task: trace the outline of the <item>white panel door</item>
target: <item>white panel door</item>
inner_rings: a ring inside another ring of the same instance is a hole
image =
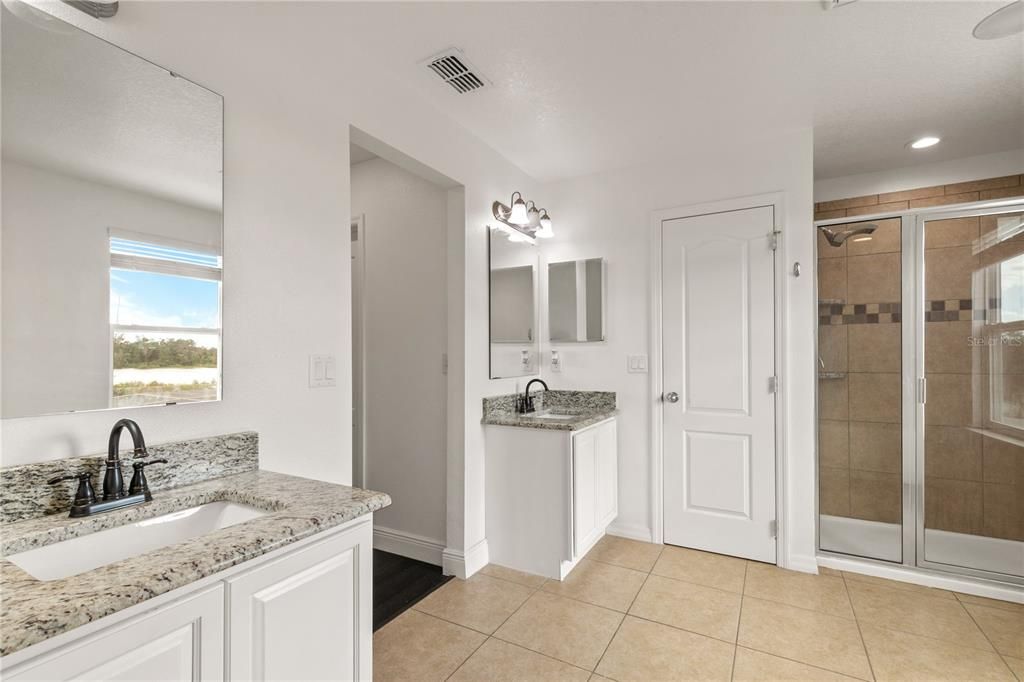
[[[767,206],[663,221],[663,398],[663,455],[664,542],[774,563],[777,555],[774,535],[775,493],[774,295],[773,207]]]
[[[97,632],[71,644],[31,660],[26,665],[4,673],[3,678],[10,681],[45,680],[116,681],[207,681],[223,679],[224,607],[223,586],[219,585]]]
[[[231,624],[230,643],[230,677],[234,680],[339,680],[369,679],[372,626],[370,620],[371,588],[370,525],[364,525],[260,567],[228,581]]]

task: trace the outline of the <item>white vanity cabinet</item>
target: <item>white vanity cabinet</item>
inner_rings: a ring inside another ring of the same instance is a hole
[[[1,676],[7,680],[372,680],[372,517],[367,515],[122,611],[5,657]]]
[[[617,515],[617,440],[616,421],[614,417],[576,431],[490,425],[486,426],[486,530],[490,561],[496,564],[556,579],[563,579],[603,535]]]

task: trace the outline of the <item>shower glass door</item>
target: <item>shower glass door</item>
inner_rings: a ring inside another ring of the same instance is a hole
[[[923,309],[920,322],[924,345],[923,361],[918,360],[918,376],[925,376],[923,409],[918,414],[918,467],[924,474],[917,491],[924,503],[918,512],[917,562],[924,567],[964,569],[982,576],[1024,576],[1024,219],[1019,205],[1013,211],[963,212],[920,217],[923,228]]]
[[[819,546],[824,550],[901,563],[904,557],[903,372],[904,338],[902,262],[904,249],[903,218],[895,217],[817,227],[818,319]]]

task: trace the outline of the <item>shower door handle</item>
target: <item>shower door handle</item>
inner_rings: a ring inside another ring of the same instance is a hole
[[[918,402],[921,404],[926,404],[927,400],[927,377],[920,377],[918,380]]]

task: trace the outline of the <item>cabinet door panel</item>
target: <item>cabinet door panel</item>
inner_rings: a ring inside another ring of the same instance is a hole
[[[370,677],[369,642],[372,638],[369,606],[371,601],[369,525],[364,525],[258,568],[228,582],[232,629],[230,647],[230,677],[237,680],[348,680]]]
[[[4,680],[87,680],[92,681],[221,680],[223,676],[224,627],[223,586],[219,585],[95,633],[30,661],[22,667],[3,673]]]
[[[617,437],[616,422],[612,421],[597,427],[598,495],[598,505],[597,513],[599,526],[604,529],[616,518],[618,497],[617,492]]]
[[[582,556],[601,533],[598,524],[598,446],[596,429],[590,429],[573,435],[573,540],[574,558]]]

